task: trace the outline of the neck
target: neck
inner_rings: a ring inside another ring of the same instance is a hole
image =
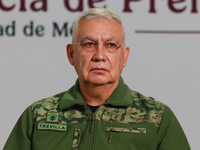
[[[80,84],[80,88],[82,93],[82,96],[86,104],[93,106],[98,106],[104,103],[110,96],[117,87],[119,82],[118,80],[117,82],[110,84],[100,85],[96,85],[89,83],[78,83]]]

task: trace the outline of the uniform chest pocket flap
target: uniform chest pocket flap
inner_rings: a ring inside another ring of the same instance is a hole
[[[109,134],[108,144],[109,143],[111,143],[112,137],[112,133],[114,132],[123,133],[138,134],[146,134],[146,128],[139,128],[125,127],[111,127],[107,126],[106,129],[106,130]]]

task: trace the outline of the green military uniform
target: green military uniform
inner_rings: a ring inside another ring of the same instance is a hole
[[[78,80],[75,85],[67,91],[46,99],[36,102],[27,108],[19,119],[12,132],[3,150],[123,150],[190,150],[189,145],[182,129],[176,118],[170,109],[165,105],[150,98],[144,96],[137,92],[131,91],[120,77],[119,85],[105,103],[98,107],[94,114],[83,100],[81,95]]]

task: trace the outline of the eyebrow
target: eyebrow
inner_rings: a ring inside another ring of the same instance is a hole
[[[82,43],[87,40],[95,41],[92,37],[88,36],[84,36],[81,40],[81,44]]]
[[[118,43],[119,43],[119,41],[116,37],[113,36],[111,37],[106,38],[105,42],[106,41],[114,41]]]
[[[104,42],[107,41],[114,41],[118,43],[119,43],[119,41],[116,37],[112,36],[112,37],[105,38]],[[82,43],[87,40],[90,40],[95,42],[95,41],[92,37],[88,36],[84,36],[81,40],[81,44]]]

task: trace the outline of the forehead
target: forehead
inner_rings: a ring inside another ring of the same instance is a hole
[[[103,40],[110,39],[111,37],[120,41],[123,41],[123,37],[122,28],[121,24],[115,20],[110,20],[102,18],[98,18],[100,19],[87,19],[83,20],[79,23],[78,32],[77,36],[78,34],[77,40],[80,40],[84,38],[85,37],[90,37],[95,40]]]

